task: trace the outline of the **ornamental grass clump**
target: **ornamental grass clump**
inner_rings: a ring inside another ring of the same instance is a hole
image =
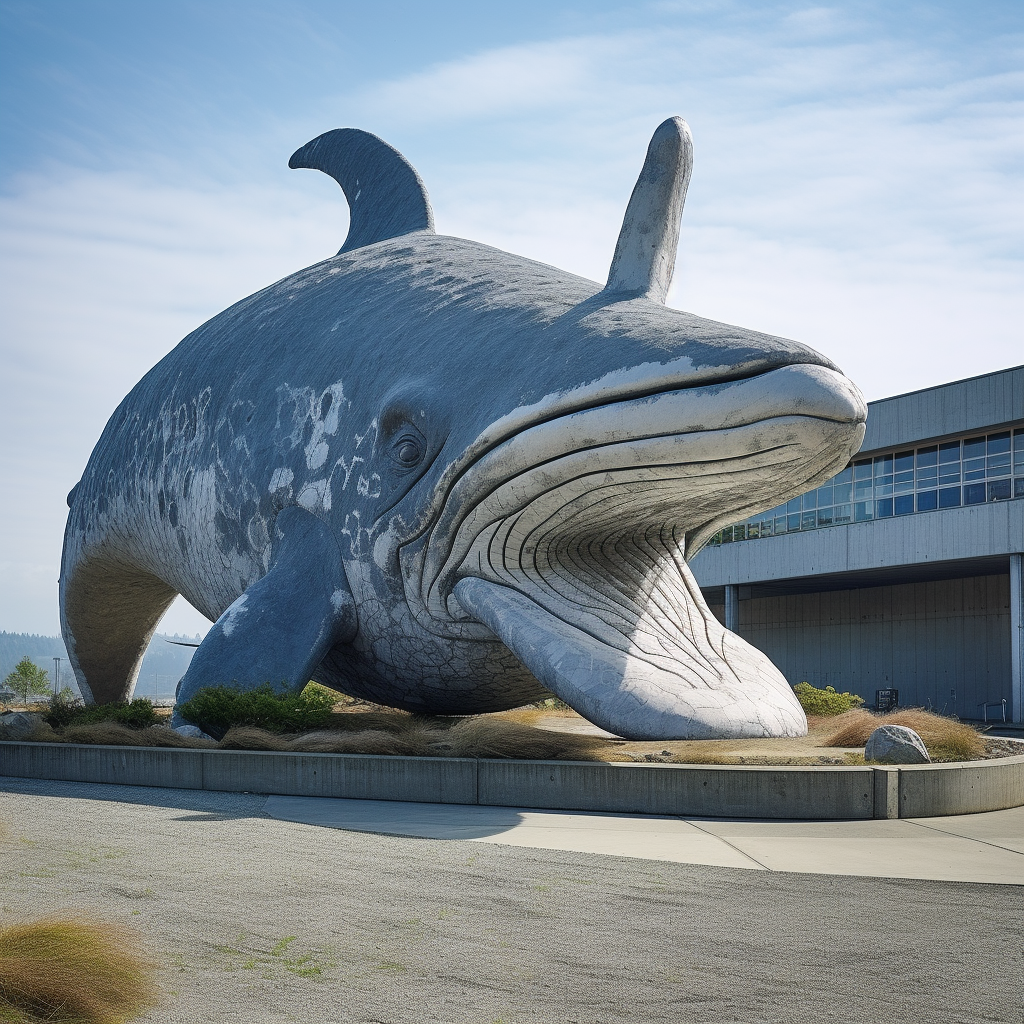
[[[874,730],[883,725],[903,726],[914,730],[921,738],[933,761],[966,761],[984,757],[986,745],[984,737],[974,728],[959,721],[918,708],[907,708],[880,716],[859,708],[848,712],[834,723],[840,728],[823,742],[823,746],[848,747],[863,747]]]
[[[597,750],[606,746],[606,741],[598,737],[547,730],[513,722],[481,717],[473,717],[460,720],[432,745],[436,753],[448,756],[491,759],[500,758],[513,758],[535,760],[601,760]]]
[[[805,681],[794,686],[794,693],[806,714],[820,716],[834,716],[842,714],[862,705],[864,701],[861,697],[847,692],[839,693],[831,685],[820,690]]]
[[[47,742],[100,745],[184,748],[209,748],[217,745],[214,741],[182,736],[174,730],[163,724],[144,729],[131,728],[112,722],[98,722],[89,724],[72,725],[57,731],[44,724],[31,735],[30,739],[36,742]]]
[[[321,730],[291,737],[252,727],[232,727],[218,745],[223,749],[235,749],[325,753],[344,753],[401,756],[434,756],[439,757],[598,760],[606,742],[598,737],[562,733],[498,719],[478,718],[453,719],[418,717],[397,713],[389,716],[357,713],[349,716],[335,716],[364,721],[370,728],[357,728]]]
[[[65,1022],[79,1024],[121,1024],[154,1005],[158,998],[154,980],[155,964],[139,952],[139,936],[118,925],[76,917],[53,917],[0,928],[0,1020],[23,1022]]]

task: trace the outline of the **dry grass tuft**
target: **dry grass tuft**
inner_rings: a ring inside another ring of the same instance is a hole
[[[280,734],[270,732],[260,728],[249,726],[235,726],[230,728],[217,745],[222,749],[235,750],[277,751],[286,751],[290,750],[288,738]]]
[[[907,708],[883,715],[874,714],[862,709],[852,710],[834,718],[834,724],[840,728],[823,741],[822,746],[851,747],[863,747],[873,730],[883,725],[896,725],[911,728],[920,735],[933,760],[942,761],[961,761],[982,758],[985,753],[985,738],[973,727],[949,718],[918,708]]]
[[[153,979],[156,965],[139,953],[139,936],[121,926],[79,918],[50,918],[0,929],[0,1019],[18,1021],[75,1022],[79,1024],[119,1024],[157,1003],[157,989]]]
[[[31,739],[38,742],[57,742],[83,744],[145,746],[187,748],[207,748],[217,745],[210,741],[182,736],[166,726],[155,726],[145,729],[134,729],[112,722],[95,723],[72,726],[56,731],[44,723],[33,732]]]
[[[341,733],[333,731],[324,731],[306,734],[292,741],[289,746],[290,750],[302,752],[374,754],[398,756],[423,756],[431,753],[424,730],[406,730],[398,734],[378,729],[369,729],[353,733]]]
[[[598,750],[608,744],[600,738],[559,733],[501,720],[474,718],[456,720],[413,718],[398,720],[396,731],[380,728],[353,731],[329,729],[296,736],[282,736],[251,728],[231,729],[220,744],[223,749],[286,750],[298,752],[369,754],[399,756],[443,756],[448,757],[599,760]],[[370,718],[368,713],[353,717]]]
[[[132,730],[135,737],[135,742],[142,742],[149,746],[199,749],[216,747],[216,740],[182,736],[167,725],[157,725],[143,730]]]
[[[722,746],[720,741],[689,741],[684,750],[674,753],[670,758],[666,758],[666,762],[677,764],[731,764],[740,763],[737,755],[722,753]]]
[[[608,746],[607,741],[599,737],[550,731],[512,722],[479,717],[460,720],[432,744],[438,755],[474,758],[513,758],[533,760],[602,760],[599,750]]]
[[[423,719],[406,712],[396,710],[375,708],[370,710],[353,710],[336,712],[326,727],[331,730],[351,732],[380,731],[397,734],[420,729],[423,725]]]
[[[26,738],[24,739],[29,742],[61,742],[61,737],[47,722],[40,722]]]

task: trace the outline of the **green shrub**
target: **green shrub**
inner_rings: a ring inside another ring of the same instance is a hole
[[[84,725],[105,722],[114,722],[132,729],[147,728],[162,721],[156,712],[152,701],[142,698],[124,702],[86,706],[68,690],[64,690],[48,702],[47,708],[43,713],[44,720],[53,728],[58,729],[76,725]]]
[[[833,716],[842,714],[865,703],[862,698],[849,692],[839,693],[831,685],[820,690],[805,681],[796,685],[793,690],[806,714],[822,716]]]
[[[569,705],[557,697],[550,697],[533,703],[530,707],[543,711],[566,710],[572,710]]]
[[[201,689],[191,698],[179,706],[178,712],[185,720],[198,726],[215,737],[223,736],[230,727],[241,726],[257,727],[275,733],[299,732],[322,728],[329,724],[338,695],[321,688],[308,688],[299,694],[277,694],[268,683],[254,690],[240,691],[227,686],[214,686]]]

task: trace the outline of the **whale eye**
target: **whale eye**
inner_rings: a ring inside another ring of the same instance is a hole
[[[404,434],[395,441],[392,450],[395,459],[402,468],[413,468],[421,461],[423,453],[423,445],[421,439],[411,434]]]

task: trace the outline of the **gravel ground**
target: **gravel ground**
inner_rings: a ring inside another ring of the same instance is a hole
[[[74,908],[134,925],[162,964],[163,1005],[141,1020],[156,1022],[365,1022],[369,1024],[603,1024],[607,1022],[738,1022],[756,1024],[1015,1022],[1024,1020],[1021,995],[1024,888],[743,871],[475,844],[357,834],[273,820],[262,815],[262,796],[0,779],[4,890],[0,899],[3,921]]]
[[[991,759],[1005,757],[1024,755],[1024,740],[1000,737],[986,737],[986,756]]]

